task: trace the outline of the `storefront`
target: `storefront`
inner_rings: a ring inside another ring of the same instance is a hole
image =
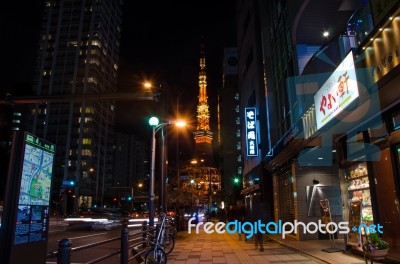
[[[359,176],[362,182],[368,179],[369,189],[362,190],[361,197],[362,205],[361,217],[364,222],[383,225],[383,232],[382,236],[390,245],[391,251],[400,251],[400,219],[399,200],[400,182],[399,157],[400,135],[399,131],[400,109],[400,10],[395,4],[385,10],[387,15],[380,18],[378,23],[375,19],[375,33],[370,35],[367,42],[363,47],[356,64],[357,69],[369,69],[374,84],[378,92],[376,96],[379,100],[379,108],[374,109],[381,118],[380,124],[376,123],[368,127],[368,131],[364,129],[364,134],[358,138],[365,143],[375,144],[379,151],[379,158],[370,160],[366,164],[368,177]],[[371,202],[367,195],[369,190]],[[356,196],[361,194],[355,190]]]

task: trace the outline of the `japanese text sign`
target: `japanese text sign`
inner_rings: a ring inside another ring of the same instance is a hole
[[[314,100],[316,116],[317,129],[321,128],[341,112],[356,99],[359,95],[353,57],[353,53],[350,52],[314,96]]]
[[[245,108],[245,116],[246,134],[247,152],[247,156],[258,156],[258,145],[257,136],[256,115],[256,108],[252,107],[250,108]]]

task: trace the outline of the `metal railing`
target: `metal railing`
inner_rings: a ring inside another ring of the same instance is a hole
[[[72,255],[75,252],[91,249],[95,247],[120,240],[121,241],[120,248],[115,250],[115,251],[101,256],[86,263],[89,264],[94,264],[117,255],[120,255],[120,264],[127,264],[134,259],[141,259],[143,254],[149,249],[149,241],[156,236],[155,235],[156,228],[150,228],[145,220],[142,225],[142,230],[139,232],[130,233],[128,228],[124,227],[121,231],[121,236],[97,242],[73,248],[71,240],[65,239],[60,240],[58,246],[58,250],[47,254],[47,260],[57,258],[57,264],[70,264]],[[129,257],[129,252],[130,250],[133,256]],[[135,237],[130,239],[133,234]]]

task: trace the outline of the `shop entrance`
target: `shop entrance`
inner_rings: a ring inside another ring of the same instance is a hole
[[[379,219],[377,219],[379,224],[383,225],[383,237],[390,245],[390,249],[400,249],[400,230],[399,228],[400,224],[399,199],[395,178],[392,168],[392,160],[390,150],[391,149],[387,148],[381,151],[381,157],[380,161],[372,161],[375,179],[376,197]],[[400,154],[397,150],[400,150],[400,144],[396,149],[396,152],[397,160],[393,164],[397,164],[398,176],[399,174]]]

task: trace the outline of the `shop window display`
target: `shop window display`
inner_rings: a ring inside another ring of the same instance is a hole
[[[360,201],[362,210],[361,211],[361,220],[363,223],[368,225],[373,223],[373,217],[371,203],[370,185],[369,182],[367,166],[365,162],[355,164],[349,168],[349,171],[346,179],[348,191],[349,205],[352,202]]]
[[[346,175],[346,185],[348,193],[349,219],[349,226],[359,226],[360,224],[364,224],[368,226],[373,223],[373,215],[371,201],[370,186],[367,166],[366,162],[362,162],[358,163],[353,163],[348,169]],[[348,238],[348,244],[355,246],[358,246],[360,243],[360,239],[358,231],[350,231]]]

